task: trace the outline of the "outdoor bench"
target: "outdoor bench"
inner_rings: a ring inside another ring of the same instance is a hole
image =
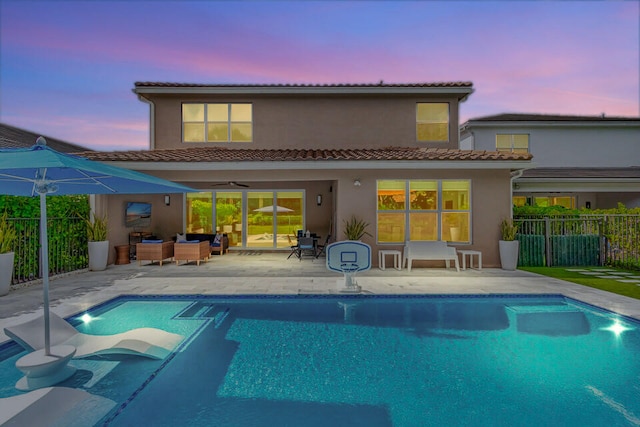
[[[408,271],[411,271],[412,261],[415,260],[441,260],[445,261],[446,267],[449,268],[449,262],[454,261],[457,272],[460,272],[458,257],[456,249],[447,245],[447,242],[441,241],[409,241],[405,244],[403,256],[403,264],[407,265]]]

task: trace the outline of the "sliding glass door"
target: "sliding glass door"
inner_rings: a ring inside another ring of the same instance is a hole
[[[242,191],[228,191],[193,193],[187,194],[186,215],[186,226],[187,232],[211,233],[216,232],[227,233],[230,247],[276,249],[290,246],[288,235],[295,240],[296,231],[304,228],[304,191],[262,191],[244,190]]]
[[[302,218],[303,192],[295,192],[247,191],[247,211],[246,248],[278,248],[290,246],[288,236],[295,236],[295,230],[302,229]]]
[[[215,197],[216,203],[215,208],[216,222],[216,230],[227,234],[230,247],[238,246],[242,247],[242,243],[243,203],[243,192],[216,192]]]

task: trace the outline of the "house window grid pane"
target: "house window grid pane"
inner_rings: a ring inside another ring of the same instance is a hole
[[[450,115],[448,103],[416,103],[416,140],[420,142],[447,142],[449,139],[449,127]]]
[[[390,240],[381,236],[389,234],[385,230],[390,227],[389,220],[392,214],[401,215],[404,220],[404,224],[398,224],[402,229],[405,240],[423,240],[423,237],[433,234],[434,222],[436,231],[435,240],[452,240],[458,243],[471,243],[472,230],[471,225],[471,180],[406,180],[404,196],[406,209],[383,209],[379,200],[376,218],[377,243],[404,243],[404,241]],[[437,190],[437,201],[434,209],[414,209],[411,203],[411,188],[428,188],[435,183]],[[461,186],[466,187],[461,190],[467,195],[460,197],[456,208],[445,209],[443,197],[444,190],[452,191]],[[401,182],[397,180],[379,180],[377,184],[378,192],[377,197],[380,196],[380,189],[388,187],[391,182]],[[448,224],[447,228],[443,231],[443,224]],[[394,233],[390,234],[395,237]]]
[[[183,133],[182,138],[183,142],[253,142],[252,104],[248,103],[185,103],[182,107],[182,113]],[[199,130],[198,126],[203,126]]]
[[[529,153],[529,134],[496,134],[496,151],[503,152],[525,153]]]

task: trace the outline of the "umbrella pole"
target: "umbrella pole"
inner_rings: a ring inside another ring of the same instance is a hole
[[[40,213],[41,211],[40,226],[41,252],[41,258],[43,281],[44,318],[45,338],[45,354],[50,356],[50,326],[49,303],[49,271],[48,248],[47,223],[46,193],[40,193]]]

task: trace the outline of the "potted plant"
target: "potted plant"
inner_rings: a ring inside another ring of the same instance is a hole
[[[359,240],[365,235],[372,237],[372,235],[366,231],[366,230],[369,225],[368,223],[361,219],[359,219],[354,215],[348,220],[344,220],[344,233],[348,240]]]
[[[515,239],[518,231],[518,226],[510,219],[504,219],[501,224],[501,239],[499,242],[499,249],[501,265],[502,269],[507,270],[513,270],[517,269],[519,249],[519,241]]]
[[[13,270],[15,253],[13,251],[13,247],[17,237],[16,232],[13,226],[8,220],[8,214],[4,213],[0,218],[0,296],[6,295],[9,293]]]
[[[93,271],[98,271],[106,269],[108,259],[109,247],[109,242],[107,239],[107,226],[108,222],[106,216],[99,217],[94,214],[93,217],[93,221],[86,219],[88,242],[89,264],[89,269]]]

